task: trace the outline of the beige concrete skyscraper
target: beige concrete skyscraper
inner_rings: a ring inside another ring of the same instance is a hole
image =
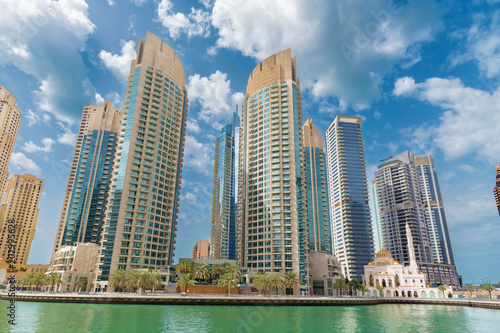
[[[105,226],[102,235],[102,244],[98,268],[96,285],[105,288],[109,275],[118,269],[131,270],[135,268],[160,268],[173,262],[175,238],[177,219],[187,111],[187,94],[183,66],[178,56],[173,49],[158,37],[148,32],[145,40],[140,40],[136,59],[132,63],[126,90],[123,119],[113,171],[109,200],[107,205]]]
[[[8,253],[7,240],[9,233],[7,226],[7,220],[14,219],[16,224],[15,232],[16,248],[16,265],[26,265],[30,249],[31,243],[34,237],[36,224],[39,210],[38,205],[42,194],[43,186],[43,180],[37,178],[31,175],[25,174],[21,175],[14,175],[11,179],[7,181],[4,202],[0,207],[0,257],[7,258]]]
[[[106,100],[102,106],[85,106],[80,128],[85,132],[82,138],[78,138],[75,155],[80,154],[79,158],[74,162],[71,171],[72,176],[68,182],[68,186],[73,188],[68,197],[63,204],[61,219],[64,215],[64,219],[59,222],[63,224],[59,228],[62,232],[57,234],[54,246],[56,252],[63,244],[72,246],[79,242],[85,243],[89,242],[98,243],[104,215],[105,206],[118,136],[120,130],[122,115],[120,110],[113,107],[110,101]]]
[[[70,202],[74,184],[76,177],[78,164],[84,136],[87,132],[91,115],[96,113],[98,108],[103,106],[89,105],[83,108],[81,120],[76,144],[69,175],[62,208],[54,244],[52,255],[54,255],[60,249],[63,238],[64,229],[68,215],[68,211],[70,208]]]
[[[296,59],[291,57],[291,50],[289,49],[271,56],[259,63],[250,75],[242,111],[242,125],[240,133],[240,154],[238,212],[239,244],[240,249],[239,256],[240,263],[251,271],[285,272],[290,271],[298,273],[302,284],[306,282],[308,244],[305,183],[300,85],[296,73]]]
[[[1,202],[6,182],[8,178],[8,167],[21,119],[19,108],[15,105],[16,100],[6,88],[0,85],[0,161],[0,200]]]

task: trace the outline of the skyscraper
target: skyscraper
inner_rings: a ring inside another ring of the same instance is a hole
[[[148,31],[145,39],[139,42],[136,60],[132,61],[130,73],[127,84],[123,118],[113,172],[104,230],[102,236],[102,244],[97,281],[108,281],[110,273],[118,269],[130,270],[136,268],[159,268],[172,263],[175,249],[175,238],[177,219],[187,111],[187,94],[183,66],[178,56],[170,46]],[[106,282],[97,282],[96,285],[106,286]]]
[[[63,235],[69,210],[71,206],[70,202],[76,175],[80,153],[81,151],[83,139],[88,127],[90,115],[97,110],[97,106],[94,105],[84,106],[83,110],[78,134],[71,166],[69,173],[68,180],[58,226],[54,243],[54,246],[52,254],[54,256],[60,248],[63,240]]]
[[[344,276],[350,279],[355,278],[361,279],[364,270],[364,266],[370,262],[374,254],[373,234],[370,213],[363,145],[361,129],[362,119],[358,117],[337,116],[328,129],[326,135],[327,167],[329,184],[330,216],[332,227],[334,253],[341,264]]]
[[[323,252],[332,254],[332,245],[329,206],[326,161],[326,157],[323,148],[323,138],[317,127],[313,125],[313,119],[307,119],[303,126],[305,161],[305,166],[307,190],[307,209],[308,215],[309,245],[310,251]]]
[[[2,241],[0,243],[0,256],[7,259],[9,250],[7,241],[10,231],[7,227],[9,219],[14,219],[16,227],[15,230],[16,250],[16,265],[26,265],[32,241],[34,237],[36,224],[39,211],[38,206],[42,194],[43,186],[43,180],[31,175],[25,174],[21,175],[15,175],[7,181],[4,201],[0,208],[0,236]]]
[[[236,257],[236,212],[236,182],[238,171],[237,150],[236,148],[239,144],[239,135],[240,119],[236,112],[233,115],[232,122],[223,127],[219,136],[216,140],[215,149],[214,174],[211,223],[212,221],[211,242],[211,257],[215,259],[225,259],[234,260]]]
[[[105,204],[107,199],[112,166],[122,117],[121,111],[113,107],[110,101],[105,101],[103,106],[88,106],[91,110],[88,120],[87,131],[83,137],[80,156],[76,168],[75,184],[68,203],[69,211],[66,218],[64,230],[61,241],[63,245],[73,246],[77,243],[98,243],[100,238],[100,232],[103,225]]]
[[[380,248],[388,251],[393,255],[394,259],[402,263],[409,264],[410,260],[408,249],[409,240],[406,238],[408,234],[406,230],[407,225],[412,231],[412,244],[414,245],[416,262],[429,262],[431,255],[429,239],[425,219],[425,211],[420,189],[420,182],[413,154],[406,151],[384,161],[377,169],[373,183],[373,187],[378,235]]]
[[[496,184],[493,191],[499,213],[500,215],[500,165],[498,165],[495,167],[496,171]]]
[[[16,99],[5,87],[0,85],[0,130],[1,128],[0,137],[0,204],[1,202],[8,176],[8,167],[21,119],[19,108],[16,105]]]
[[[302,284],[306,282],[308,239],[303,146],[301,131],[302,117],[300,87],[299,80],[296,76],[296,60],[291,58],[291,50],[287,49],[267,58],[257,65],[250,75],[242,110],[242,124],[240,140],[240,157],[238,211],[238,222],[240,249],[238,258],[243,266],[248,267],[251,272],[260,271],[279,272],[292,271],[298,273]]]
[[[418,171],[421,195],[425,209],[425,218],[430,245],[431,253],[431,258],[429,258],[429,262],[455,265],[451,242],[448,230],[447,222],[442,199],[437,173],[434,166],[432,154],[415,156],[415,163]]]

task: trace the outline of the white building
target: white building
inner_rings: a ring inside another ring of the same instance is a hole
[[[376,255],[374,261],[364,266],[363,282],[368,289],[367,296],[392,297],[404,297],[435,298],[452,297],[452,289],[450,285],[445,291],[445,295],[437,288],[431,288],[428,284],[425,273],[420,272],[415,258],[415,254],[410,229],[407,223],[406,228],[407,236],[409,240],[408,247],[408,251],[410,258],[410,266],[404,266],[393,259],[390,253],[385,250],[380,250]],[[384,287],[381,291],[377,290],[378,285]]]

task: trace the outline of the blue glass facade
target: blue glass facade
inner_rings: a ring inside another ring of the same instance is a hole
[[[237,142],[235,135],[240,122],[237,114],[235,113],[231,124],[226,125],[222,128],[221,133],[217,139],[215,147],[214,178],[212,209],[211,255],[211,258],[236,260],[236,207],[235,186],[237,158],[235,151],[235,146]]]
[[[93,130],[84,135],[81,153],[76,172],[75,184],[71,195],[70,204],[71,207],[67,217],[62,245],[68,245],[73,246],[79,242],[85,243],[89,242],[94,243],[98,243],[100,238],[100,231],[104,220],[105,204],[108,194],[108,188],[111,174],[111,170],[117,139],[117,134],[109,131]]]
[[[361,129],[361,118],[338,116],[327,131],[327,149],[330,207],[330,215],[333,227],[332,233],[334,248],[334,253],[343,267],[344,275],[350,279],[355,278],[360,279],[364,271],[364,266],[370,262],[374,254],[373,234],[368,199],[368,194]]]

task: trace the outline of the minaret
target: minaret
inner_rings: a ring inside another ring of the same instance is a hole
[[[418,268],[416,260],[415,252],[413,243],[413,239],[411,234],[411,230],[408,223],[406,223],[406,232],[407,242],[408,252],[410,263],[409,268],[410,270],[410,274],[414,274],[418,273]]]

